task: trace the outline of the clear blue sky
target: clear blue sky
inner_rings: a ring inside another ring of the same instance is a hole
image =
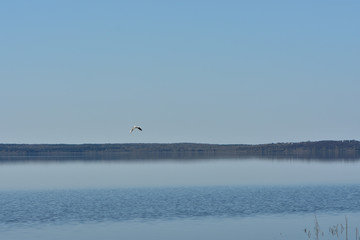
[[[6,0],[0,2],[0,104],[1,108],[0,127],[0,143],[112,143],[147,142],[260,143],[335,139],[360,139],[360,1],[314,1],[99,1],[80,1],[52,0],[36,1]],[[141,125],[145,131],[128,134],[132,124]]]

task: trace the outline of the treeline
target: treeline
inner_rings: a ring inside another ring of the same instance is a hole
[[[153,143],[139,144],[0,144],[0,160],[18,158],[32,158],[63,159],[118,159],[185,159],[208,158],[231,158],[252,157],[275,158],[283,158],[322,159],[326,160],[339,159],[360,159],[360,142],[354,140],[348,141],[327,141],[288,143],[278,143],[253,145],[241,144],[228,144],[224,145],[218,144],[176,143],[170,144],[157,144]]]

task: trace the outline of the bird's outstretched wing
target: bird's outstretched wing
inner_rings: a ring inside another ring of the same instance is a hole
[[[134,126],[131,128],[130,133],[131,133],[136,129],[140,130],[141,132],[142,130],[142,128],[138,126],[134,125],[136,126]]]

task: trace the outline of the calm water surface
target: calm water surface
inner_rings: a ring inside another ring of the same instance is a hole
[[[329,227],[337,224],[345,226],[345,215],[348,219],[349,239],[355,239],[356,226],[360,227],[360,164],[356,162],[340,162],[332,163],[247,159],[249,160],[218,160],[177,162],[173,161],[139,162],[102,162],[32,163],[0,164],[0,239],[190,239],[309,239],[309,235],[304,232],[305,227],[311,232],[310,238],[315,240],[315,215],[318,220],[321,230],[319,239],[345,239],[345,231],[338,238],[330,234]]]

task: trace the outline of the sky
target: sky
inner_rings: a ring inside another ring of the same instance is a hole
[[[360,93],[360,14],[360,2],[348,0],[290,1],[200,1],[130,1],[6,0],[0,2],[0,143],[168,143],[183,142],[233,144],[249,144],[328,140],[360,139]],[[128,132],[134,124],[141,126],[144,131]]]

